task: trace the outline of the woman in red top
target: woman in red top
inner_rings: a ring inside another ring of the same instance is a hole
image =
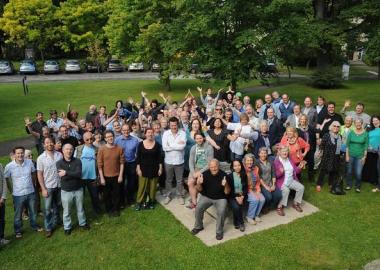
[[[305,168],[306,161],[304,161],[304,157],[306,156],[310,149],[310,146],[305,140],[298,136],[298,133],[295,127],[287,127],[284,135],[280,143],[282,145],[288,146],[289,150],[289,157],[292,162],[297,166],[301,168]],[[298,179],[300,179],[301,175],[301,173],[297,175]]]

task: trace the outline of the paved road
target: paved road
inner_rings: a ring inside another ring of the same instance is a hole
[[[69,74],[65,74],[67,73],[44,75],[46,74],[28,75],[27,77],[29,82],[35,82],[58,81],[69,81],[92,80],[158,80],[159,78],[158,73],[154,72],[114,72],[112,73],[106,72],[102,73],[89,73]],[[0,83],[21,83],[23,76],[18,74],[16,75],[4,75],[0,76]],[[189,74],[188,76],[180,75],[175,77],[175,79],[195,79],[196,75]],[[307,76],[296,74],[292,74],[292,78],[304,78]],[[280,74],[280,78],[281,77],[287,78],[287,74]],[[204,74],[202,75],[197,75],[198,76],[209,76],[212,74]]]

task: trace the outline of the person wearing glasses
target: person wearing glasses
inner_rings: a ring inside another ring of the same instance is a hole
[[[98,188],[96,178],[97,180],[96,165],[96,158],[98,150],[93,144],[93,134],[90,132],[85,132],[83,135],[84,144],[77,147],[73,156],[81,160],[82,166],[82,175],[81,179],[83,180],[83,184],[87,187],[91,200],[93,209],[96,214],[101,214],[101,209],[98,194]]]
[[[340,157],[341,150],[342,144],[342,138],[340,134],[339,135],[341,124],[337,121],[333,121],[329,128],[329,133],[327,133],[323,136],[319,147],[320,147],[322,157],[320,167],[320,173],[317,182],[316,191],[320,192],[323,185],[324,179],[327,174],[328,176],[328,182],[331,187],[337,178],[339,173]]]

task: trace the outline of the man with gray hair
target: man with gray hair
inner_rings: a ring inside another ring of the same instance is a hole
[[[226,180],[226,174],[219,169],[219,161],[215,159],[211,159],[209,163],[209,169],[204,172],[198,177],[196,187],[200,194],[199,200],[195,210],[195,224],[191,234],[195,235],[204,229],[203,226],[203,221],[204,213],[209,207],[213,205],[216,209],[217,213],[216,234],[216,240],[223,240],[223,230],[227,204],[227,200],[226,195],[230,193],[230,188]]]

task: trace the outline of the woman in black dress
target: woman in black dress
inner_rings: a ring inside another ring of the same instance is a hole
[[[226,162],[229,155],[228,139],[231,138],[222,121],[220,118],[216,118],[212,124],[211,129],[207,131],[209,135],[215,142],[220,148],[221,149],[215,149],[217,148],[213,147],[214,151],[214,158],[215,158],[220,162]]]
[[[327,173],[328,177],[328,182],[331,187],[334,183],[338,180],[340,164],[340,157],[342,141],[341,135],[339,133],[340,127],[340,123],[337,121],[333,121],[329,128],[330,132],[325,134],[322,139],[320,146],[320,150],[322,151],[322,157],[320,167],[320,172],[319,177],[317,182],[316,191],[320,193],[324,178]]]
[[[155,142],[154,133],[152,128],[147,128],[145,131],[145,139],[139,145],[137,149],[137,156],[136,160],[137,166],[136,170],[139,178],[139,182],[137,196],[136,200],[137,202],[135,210],[138,211],[142,209],[143,203],[147,202],[146,208],[154,209],[156,190],[157,192],[157,185],[158,177],[162,174],[163,170],[163,165],[162,152],[161,145]],[[150,198],[144,201],[146,195]]]

